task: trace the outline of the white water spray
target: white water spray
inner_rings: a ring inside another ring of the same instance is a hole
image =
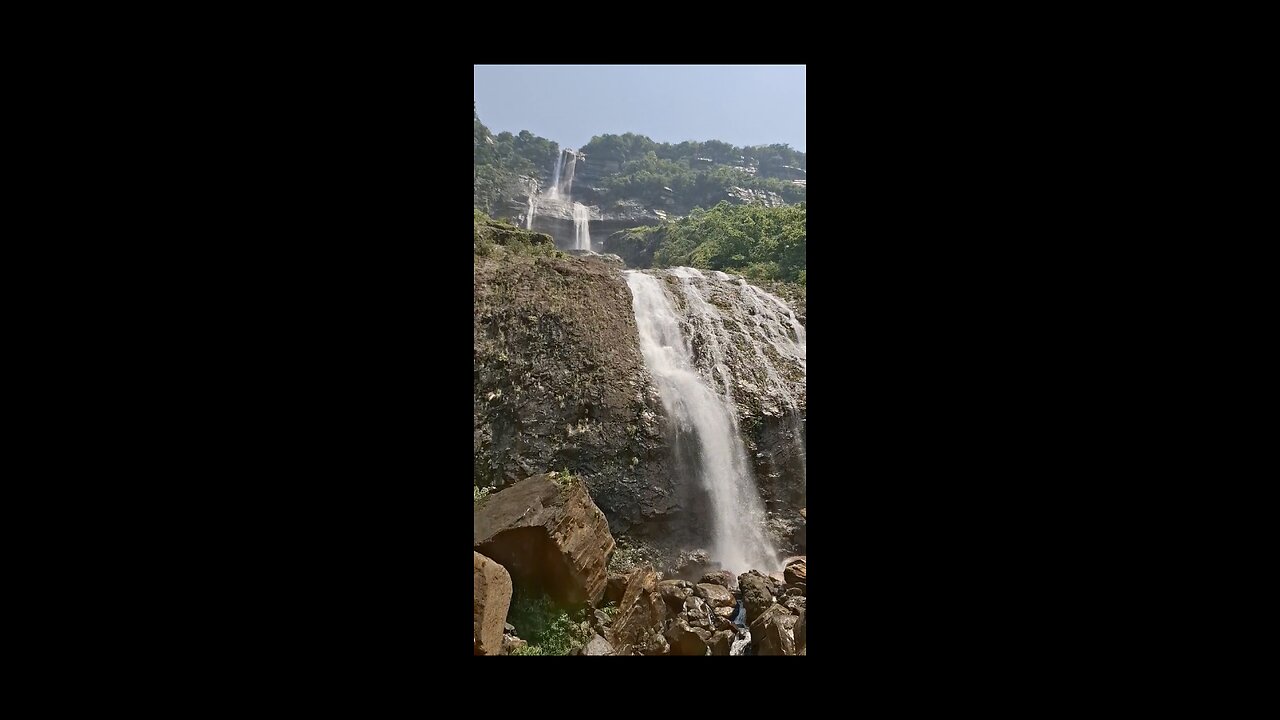
[[[591,243],[589,229],[590,214],[588,208],[580,203],[575,202],[573,206],[573,211],[575,234],[575,248],[581,250],[591,250]]]
[[[680,434],[689,437],[699,450],[696,474],[711,498],[710,526],[713,558],[725,569],[737,575],[753,568],[767,572],[779,570],[777,552],[762,532],[766,518],[738,427],[736,410],[732,395],[733,381],[726,363],[716,361],[714,375],[720,375],[720,388],[712,389],[711,378],[704,378],[695,365],[693,350],[681,330],[681,320],[658,277],[631,270],[625,275],[633,296],[633,305],[644,362],[653,378],[666,411]],[[721,353],[716,335],[707,338],[713,356]],[[693,297],[685,292],[686,303]]]

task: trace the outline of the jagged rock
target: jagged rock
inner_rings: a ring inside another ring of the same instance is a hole
[[[545,474],[526,479],[489,497],[473,514],[473,541],[475,550],[499,562],[520,582],[543,587],[554,599],[567,606],[597,601],[603,593],[607,582],[606,562],[615,545],[605,516],[595,505],[580,481],[557,482]]]
[[[606,628],[612,624],[611,619],[602,610],[595,610],[593,613],[593,617],[596,623],[597,627]]]
[[[504,632],[511,634],[516,634],[516,628],[509,623],[504,623]]]
[[[485,555],[473,551],[473,626],[474,638],[473,653],[481,655],[497,655],[501,653],[506,615],[510,605],[512,586],[510,575],[504,567]]]
[[[765,577],[755,570],[752,570],[739,576],[738,581],[743,597],[743,601],[746,611],[746,622],[750,625],[772,604],[774,594],[770,589]]]
[[[804,596],[804,588],[798,585],[790,585],[785,588],[784,596],[788,597],[795,596]]]
[[[704,629],[693,627],[683,618],[677,618],[664,635],[669,642],[672,655],[690,655],[701,656],[706,654],[712,633]]]
[[[667,615],[667,607],[657,587],[659,577],[652,566],[643,566],[632,573],[617,616],[605,637],[620,655],[628,655],[637,650],[653,649],[653,642],[645,639],[657,629],[659,635]]]
[[[721,630],[713,634],[710,642],[711,654],[719,656],[728,656],[732,647],[732,643],[736,636],[732,630]]]
[[[804,655],[806,646],[806,630],[807,626],[806,621],[807,608],[802,608],[797,621],[793,628],[793,632],[796,645],[800,650],[799,654]]]
[[[639,649],[640,654],[648,656],[665,655],[671,653],[671,648],[666,638],[661,634],[650,631],[644,639],[644,643]]]
[[[527,646],[527,641],[511,635],[504,635],[501,644],[503,655],[511,655],[517,649]]]
[[[611,573],[608,576],[604,598],[607,603],[611,602],[615,604],[620,603],[625,593],[628,581],[628,575],[619,573]]]
[[[699,584],[709,583],[719,585],[729,590],[736,590],[738,586],[736,578],[732,573],[726,570],[718,570],[705,573],[700,580]]]
[[[680,611],[683,607],[686,599],[692,595],[693,591],[688,582],[680,580],[665,580],[658,583],[658,588],[664,599],[672,610]]]
[[[798,614],[805,608],[807,600],[804,596],[790,596],[783,599],[781,604],[793,613]]]
[[[762,613],[750,626],[752,641],[758,655],[794,655],[796,651],[793,630],[798,618],[781,605],[774,604]]]
[[[804,582],[807,583],[807,565],[805,560],[797,560],[791,564],[787,565],[784,571],[784,579],[787,584],[792,584]]]
[[[602,655],[609,656],[614,655],[614,649],[604,638],[597,634],[592,637],[583,647],[580,654],[583,655]]]
[[[736,605],[735,599],[732,593],[726,588],[720,585],[708,583],[701,583],[696,586],[695,593],[700,597],[705,599],[708,603],[714,607],[732,607]]]
[[[724,607],[718,607],[713,610],[714,614],[720,617],[732,619],[737,613],[736,604]]]

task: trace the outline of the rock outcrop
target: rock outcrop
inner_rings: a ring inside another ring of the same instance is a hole
[[[662,654],[667,644],[665,640],[653,640],[653,635],[661,636],[664,622],[669,612],[658,588],[658,573],[650,566],[644,566],[634,571],[630,576],[626,592],[619,606],[619,611],[606,637],[617,655],[644,654]]]
[[[752,641],[758,655],[796,655],[796,650],[793,629],[799,618],[780,605],[774,604],[753,621],[750,626]]]
[[[757,571],[753,570],[739,576],[738,581],[742,594],[742,598],[746,613],[746,622],[750,625],[767,609],[774,603],[774,595],[765,577]]]
[[[785,580],[788,585],[799,583],[807,583],[807,562],[803,559],[799,559],[787,565],[784,571],[784,576]]]
[[[473,629],[474,635],[473,654],[484,655],[497,655],[502,654],[505,621],[512,594],[512,583],[509,573],[499,563],[477,552],[473,552]]]
[[[473,550],[497,561],[509,571],[517,583],[540,587],[565,606],[599,601],[607,583],[607,561],[615,546],[606,518],[596,506],[581,481],[563,476],[540,475],[529,478],[487,498],[473,514]]]
[[[701,628],[693,627],[683,618],[679,618],[674,621],[664,635],[670,644],[670,654],[675,655],[686,655],[701,656],[706,655],[713,633]]]

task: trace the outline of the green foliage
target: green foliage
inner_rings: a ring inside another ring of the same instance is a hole
[[[529,643],[524,652],[516,652],[512,654],[533,655],[568,655],[584,645],[590,634],[582,628],[586,613],[585,607],[570,611],[559,607],[546,595],[529,593],[517,588],[506,620],[516,628],[517,635]]]
[[[564,253],[557,251],[550,236],[545,234],[524,230],[504,221],[495,220],[479,210],[473,210],[473,245],[474,255],[482,257],[493,255],[516,255],[550,257],[565,257]]]
[[[508,654],[515,656],[541,656],[545,654],[540,646],[526,645],[524,646],[515,648]]]
[[[493,488],[485,487],[473,486],[473,509],[480,507],[483,501],[487,498]]]
[[[653,265],[660,267],[681,265],[740,274],[756,283],[781,282],[804,285],[806,281],[807,208],[805,204],[770,208],[758,205],[732,205],[721,203],[709,211],[696,210],[687,217],[665,223],[657,228],[646,231],[645,242],[656,243],[657,249],[653,255]]]
[[[624,541],[619,540],[608,564],[608,571],[612,573],[626,573],[651,561],[648,551],[643,547],[627,545]]]

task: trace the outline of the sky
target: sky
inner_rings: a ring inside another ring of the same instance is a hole
[[[738,146],[784,143],[806,153],[806,66],[705,65],[609,66],[511,66],[477,65],[474,69],[474,97],[479,118],[493,133],[526,131],[555,141],[563,147],[580,148],[595,135],[634,132],[660,142],[720,140]]]

